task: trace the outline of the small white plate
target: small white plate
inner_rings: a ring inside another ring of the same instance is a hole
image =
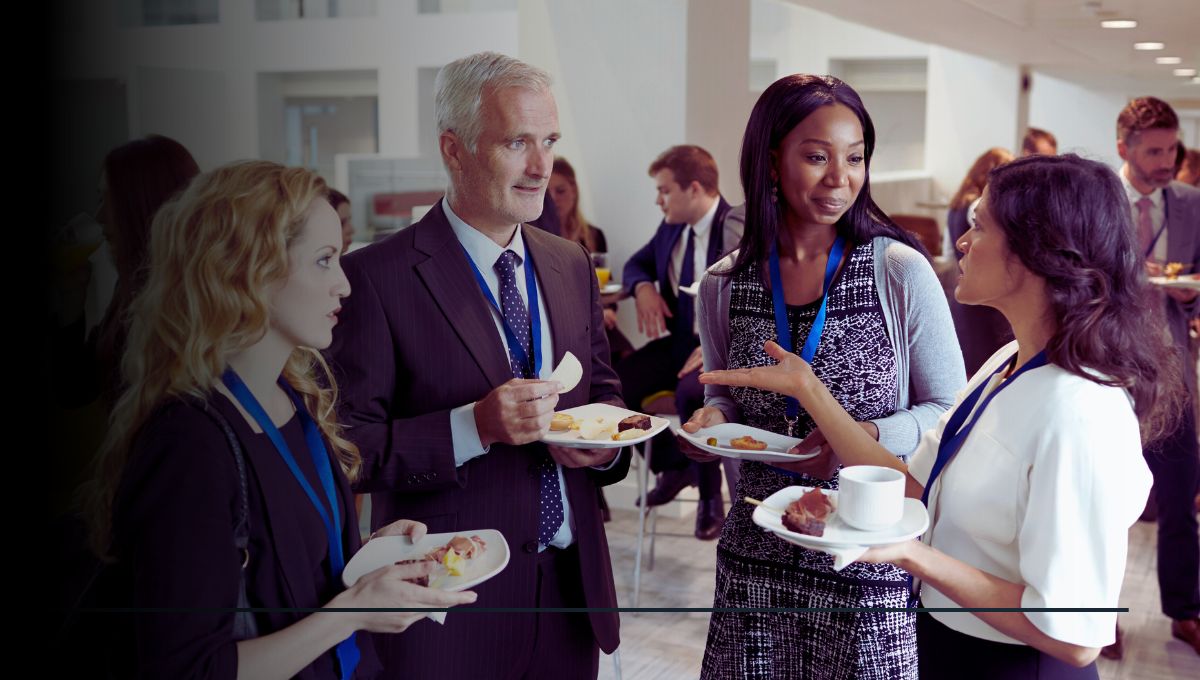
[[[815,550],[838,547],[861,546],[871,547],[898,543],[918,537],[925,532],[929,524],[929,517],[925,507],[919,499],[905,498],[902,517],[897,523],[886,529],[875,531],[865,531],[853,528],[842,521],[837,512],[837,491],[821,489],[823,493],[829,496],[835,507],[826,524],[823,536],[814,536],[796,533],[784,528],[781,514],[762,507],[755,507],[752,518],[756,524],[789,542]],[[763,501],[766,506],[782,511],[790,504],[813,487],[791,486],[776,492]]]
[[[622,291],[623,287],[620,283],[611,282],[600,288],[600,294],[606,295],[618,293]]]
[[[724,423],[708,428],[704,428],[693,434],[677,428],[675,432],[701,450],[719,456],[740,460],[746,460],[770,463],[781,462],[798,462],[810,459],[818,455],[820,449],[804,454],[790,454],[786,452],[803,440],[777,434],[772,432],[736,423]],[[729,440],[744,436],[750,436],[767,444],[767,450],[752,450],[738,449],[727,446]],[[718,439],[718,445],[714,446],[707,443],[708,438]]]
[[[620,448],[646,441],[669,426],[670,421],[650,415],[651,427],[646,434],[631,439],[615,441],[610,438],[602,439],[584,439],[578,430],[558,431],[551,431],[540,440],[545,443],[570,448]],[[572,416],[577,420],[586,420],[602,417],[607,421],[615,423],[629,416],[645,414],[603,403],[595,403],[563,410],[558,412]]]
[[[431,580],[430,587],[453,592],[465,590],[485,581],[502,571],[510,559],[509,547],[503,535],[498,530],[483,530],[428,534],[414,545],[408,536],[387,536],[369,540],[353,557],[343,570],[343,581],[347,587],[353,586],[359,578],[375,570],[402,560],[421,558],[435,549],[445,545],[455,536],[478,536],[486,544],[484,552],[469,562],[461,576],[441,576]]]
[[[1196,279],[1190,274],[1185,274],[1173,279],[1169,279],[1166,277],[1149,277],[1150,282],[1155,285],[1168,288],[1174,288],[1193,289],[1200,290],[1200,279]]]

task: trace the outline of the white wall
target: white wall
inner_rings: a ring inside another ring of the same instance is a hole
[[[1033,76],[1030,95],[1029,125],[1050,131],[1057,138],[1059,153],[1073,153],[1109,164],[1116,170],[1123,164],[1116,151],[1116,118],[1129,99],[1124,92],[1096,90],[1036,72]]]
[[[623,265],[634,251],[648,241],[663,216],[655,204],[655,190],[646,170],[655,156],[670,146],[685,142],[685,108],[687,4],[685,0],[610,0],[600,3],[581,3],[570,0],[520,0],[520,57],[551,72],[563,136],[557,151],[576,168],[584,215],[606,233],[614,276],[619,282]],[[635,318],[631,302],[620,305],[621,326],[637,344]]]
[[[926,112],[926,170],[932,175],[936,190],[947,197],[954,193],[973,161],[990,147],[997,146],[1011,150],[1016,136],[1019,75],[1016,65],[1003,64],[939,46],[930,46],[928,76],[928,96]]]
[[[255,21],[253,3],[242,0],[220,0],[220,23],[195,26],[128,28],[117,26],[117,0],[96,0],[89,9],[94,20],[84,24],[66,23],[56,43],[63,48],[56,77],[72,79],[116,78],[129,83],[131,137],[154,132],[189,141],[188,148],[205,156],[202,168],[258,154],[259,129],[257,79],[259,72],[378,70],[381,154],[406,157],[418,155],[418,67],[439,67],[452,60],[477,51],[493,50],[515,55],[517,51],[517,13],[512,11],[417,14],[415,0],[389,0],[378,4],[378,16],[290,21]],[[217,80],[204,81],[205,96],[216,99],[189,113],[173,101],[182,87],[146,76],[166,70],[187,74],[212,73]]]

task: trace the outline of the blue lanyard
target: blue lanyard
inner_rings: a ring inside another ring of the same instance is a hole
[[[971,413],[992,378],[1015,365],[1016,359],[1015,355],[1000,367],[987,379],[982,381],[970,395],[958,406],[948,422],[942,436],[936,459],[922,495],[922,503],[928,505],[929,495],[935,481],[951,458],[957,453],[991,400],[1004,389],[1010,385],[1022,374],[1030,370],[1046,365],[1049,361],[1044,350],[1036,355],[1004,382],[991,392],[976,411],[970,422],[963,426],[964,422]]]
[[[293,401],[301,421],[308,449],[333,516],[328,513],[299,467],[280,431],[273,423],[259,402],[232,368],[227,368],[222,377],[224,384],[270,439],[285,463],[321,517],[327,534],[331,571],[331,584],[337,584],[345,565],[343,551],[339,505],[330,458],[319,430],[301,399],[287,382],[281,378],[279,384]],[[360,656],[353,633],[337,645],[336,651],[343,679],[351,677],[358,662]]]
[[[491,306],[498,314],[501,320],[507,343],[511,351],[515,352],[522,363],[531,369],[531,376],[535,379],[539,377],[542,363],[540,314],[536,278],[534,272],[531,253],[527,247],[523,264],[527,293],[527,306],[531,321],[531,341],[534,359],[531,363],[525,348],[509,324],[481,272],[464,247],[464,253],[480,288]]]
[[[830,251],[825,272],[820,305],[800,355],[805,361],[811,363],[823,332],[825,323],[827,302],[833,278],[841,261],[845,244],[844,236],[838,235]],[[792,352],[793,348],[781,276],[777,245],[772,245],[769,261],[773,303],[778,342],[785,351]],[[787,436],[793,436],[794,427],[798,420],[799,406],[796,398],[786,397],[786,410]]]

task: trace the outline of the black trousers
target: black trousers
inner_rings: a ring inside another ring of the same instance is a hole
[[[1153,476],[1158,513],[1157,566],[1163,613],[1174,619],[1191,619],[1200,615],[1200,540],[1194,503],[1200,481],[1200,467],[1194,411],[1190,403],[1183,413],[1178,431],[1160,443],[1147,448],[1144,455]]]
[[[676,408],[681,421],[686,422],[695,410],[703,406],[704,396],[703,387],[698,380],[699,371],[692,372],[679,379],[677,374],[693,349],[700,345],[696,337],[682,343],[670,336],[651,341],[618,364],[616,370],[621,380],[624,401],[629,409],[639,410],[643,399],[660,391],[674,391]],[[721,468],[720,462],[694,463],[680,451],[674,434],[668,430],[656,436],[653,442],[651,469],[656,473],[671,470],[685,470],[694,465],[701,499],[720,498]]]
[[[531,655],[517,665],[523,669],[521,676],[524,680],[594,680],[598,676],[599,652],[586,612],[565,613],[538,612],[513,616],[537,616],[536,636]],[[580,576],[579,553],[577,544],[564,549],[548,548],[538,556],[538,607],[551,608],[586,608]]]
[[[930,613],[917,614],[917,634],[919,677],[923,680],[959,680],[966,678],[973,680],[1098,680],[1099,676],[1094,662],[1083,668],[1074,667],[1030,646],[989,641],[956,631],[937,621]],[[953,616],[975,616],[964,611]]]

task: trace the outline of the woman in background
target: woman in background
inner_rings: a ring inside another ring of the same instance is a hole
[[[1007,320],[997,310],[984,306],[963,305],[951,297],[950,306],[968,377],[973,375],[996,350],[1013,338]],[[969,228],[969,212],[982,195],[987,184],[989,174],[993,169],[1013,160],[1012,154],[1004,149],[996,147],[988,150],[975,160],[950,202],[947,224],[951,244],[957,244]],[[952,248],[956,258],[961,259],[962,253],[956,248]]]

